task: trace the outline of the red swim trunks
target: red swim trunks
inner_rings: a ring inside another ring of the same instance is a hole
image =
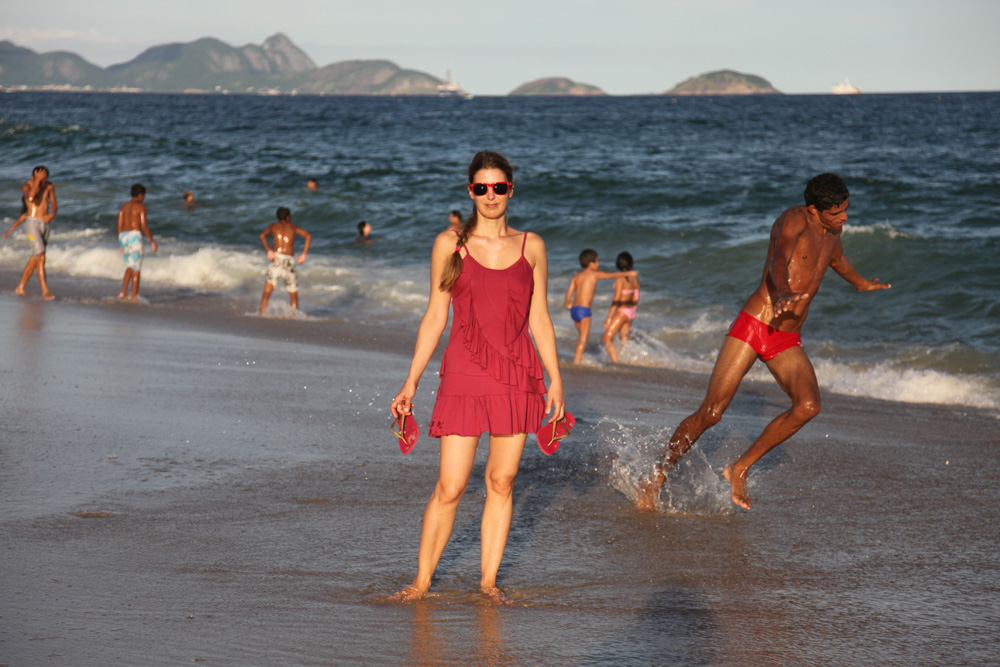
[[[750,345],[762,361],[768,362],[782,352],[792,347],[801,347],[801,337],[799,333],[780,331],[764,323],[742,310],[727,334]]]

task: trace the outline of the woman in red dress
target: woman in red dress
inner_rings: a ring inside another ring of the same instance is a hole
[[[512,515],[512,490],[528,433],[535,433],[547,414],[551,423],[563,418],[565,405],[554,332],[547,305],[547,259],[544,241],[536,234],[514,230],[507,226],[507,206],[513,190],[513,168],[501,154],[488,151],[477,153],[469,167],[469,192],[475,208],[460,231],[443,231],[435,240],[431,261],[431,290],[427,310],[421,322],[409,375],[389,407],[396,418],[409,412],[420,378],[446,326],[451,303],[454,314],[449,342],[441,365],[441,382],[428,433],[441,439],[439,478],[424,512],[417,574],[413,583],[391,597],[399,602],[423,598],[452,530],[458,503],[468,486],[481,433],[490,432],[488,461],[485,469],[486,495],[482,521],[481,592],[499,603],[509,603],[509,599],[496,585],[496,576],[507,541]],[[541,367],[549,374],[550,384],[546,393]]]

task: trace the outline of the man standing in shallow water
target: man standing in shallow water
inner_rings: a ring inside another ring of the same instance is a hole
[[[32,274],[37,270],[38,278],[44,300],[51,300],[55,298],[48,289],[45,268],[45,255],[49,236],[50,222],[55,216],[58,208],[53,184],[48,181],[49,172],[46,166],[38,166],[33,169],[32,178],[22,186],[23,198],[26,208],[25,230],[31,245],[31,256],[23,272],[21,279],[14,293],[24,297],[26,285]],[[16,223],[7,233],[4,238],[12,232],[17,225]]]
[[[126,299],[131,284],[131,302],[137,302],[143,253],[143,236],[149,237],[154,253],[158,247],[148,227],[144,202],[146,191],[143,185],[137,183],[132,185],[130,192],[132,199],[122,205],[119,212],[117,226],[120,248],[126,267],[123,277],[122,289],[119,295],[119,299]]]
[[[747,475],[751,466],[773,448],[789,438],[820,412],[820,397],[815,372],[801,345],[800,330],[826,270],[829,266],[859,291],[888,289],[891,285],[863,278],[851,265],[842,250],[841,235],[849,204],[849,194],[843,179],[833,174],[822,174],[809,181],[804,194],[806,205],[789,208],[777,219],[772,228],[763,278],[757,290],[749,297],[727,335],[716,361],[705,398],[698,410],[682,421],[673,434],[653,476],[642,483],[638,504],[642,509],[653,509],[666,475],[707,429],[719,422],[744,377],[759,357],[764,362],[781,387],[792,399],[792,407],[774,419],[745,453],[723,471],[731,485],[733,502],[747,510],[751,504],[746,489]]]
[[[298,308],[297,280],[295,272],[296,263],[301,264],[305,262],[311,241],[311,234],[291,222],[290,210],[285,207],[279,207],[276,212],[277,222],[270,224],[260,235],[261,241],[267,251],[267,256],[271,263],[267,269],[266,282],[261,300],[259,315],[263,316],[267,308],[270,296],[279,279],[284,280],[286,290],[289,294],[291,306],[293,310]],[[296,234],[306,239],[302,254],[296,259],[294,255],[294,241]],[[273,250],[268,244],[267,235],[273,235]]]

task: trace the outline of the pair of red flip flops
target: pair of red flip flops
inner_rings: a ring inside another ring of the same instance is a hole
[[[536,435],[538,444],[542,452],[547,455],[552,455],[558,450],[562,439],[568,437],[572,428],[576,425],[576,421],[572,414],[566,411],[563,418],[557,422],[545,423],[539,428]],[[412,451],[419,438],[420,431],[416,420],[412,414],[403,414],[391,423],[390,430],[398,439],[398,443],[401,451],[404,455]]]

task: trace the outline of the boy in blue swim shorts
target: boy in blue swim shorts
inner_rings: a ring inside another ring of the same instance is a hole
[[[583,270],[575,274],[571,281],[566,294],[565,307],[568,309],[579,333],[574,356],[574,364],[580,364],[584,353],[591,325],[591,305],[595,294],[597,279],[613,279],[638,275],[636,271],[632,271],[609,273],[598,270],[598,255],[596,251],[588,248],[580,253],[579,260]]]
[[[140,281],[140,272],[143,254],[143,235],[149,237],[154,253],[158,247],[147,225],[144,201],[146,191],[143,185],[136,183],[131,188],[131,200],[122,205],[118,217],[117,229],[120,248],[126,267],[123,278],[123,283],[119,298],[126,299],[131,284],[131,301],[136,303]]]

